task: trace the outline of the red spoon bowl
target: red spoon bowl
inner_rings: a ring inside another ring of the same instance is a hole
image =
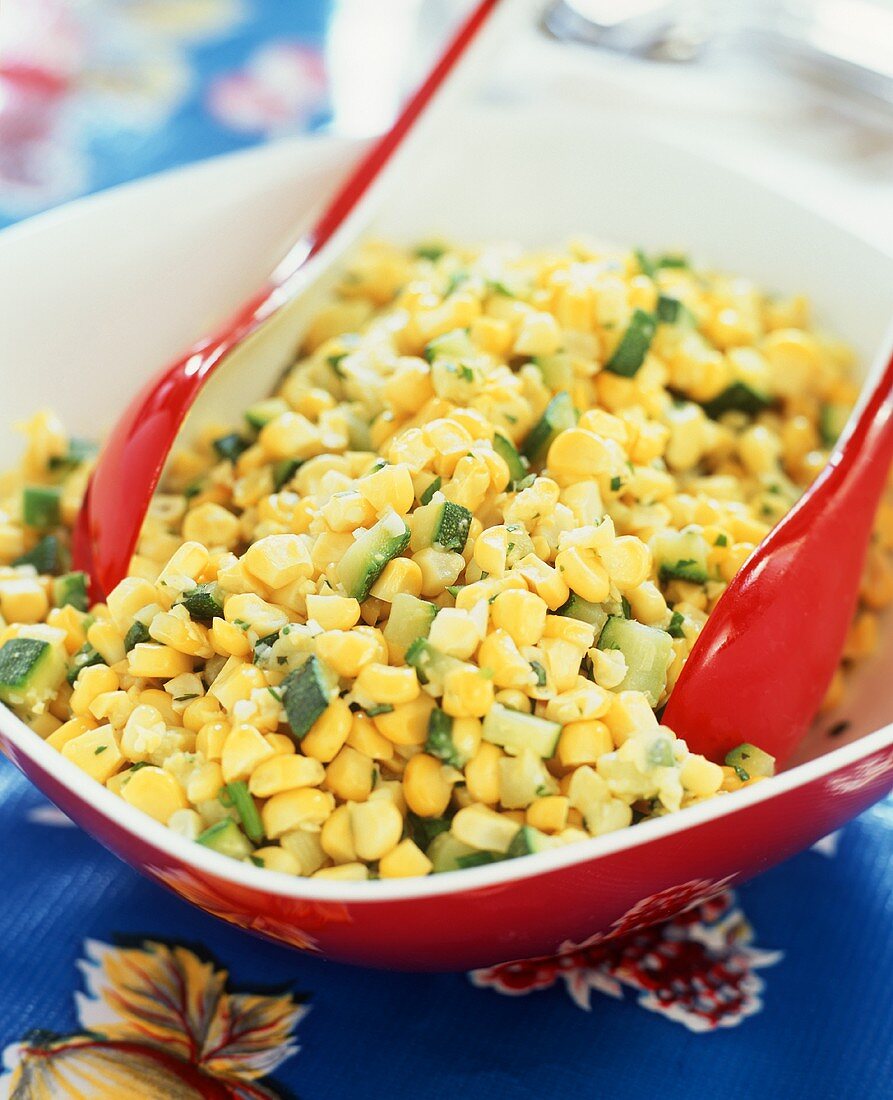
[[[11,760],[66,814],[131,865],[205,910],[249,931],[340,961],[397,969],[454,970],[537,956],[662,919],[807,847],[886,795],[893,786],[893,685],[886,669],[893,651],[893,627],[886,623],[878,655],[855,672],[841,711],[821,717],[780,777],[627,830],[523,859],[421,879],[343,883],[289,877],[236,862],[178,837],[88,778],[0,706],[0,744]],[[96,436],[113,422],[135,387],[235,308],[265,276],[323,189],[333,188],[359,150],[344,143],[319,138],[225,158],[94,197],[0,234],[0,356],[7,426],[52,403],[76,434]],[[410,239],[441,233],[465,240],[515,239],[532,246],[584,233],[652,248],[687,246],[696,257],[783,291],[809,293],[829,327],[852,342],[866,365],[879,347],[889,315],[893,260],[818,214],[636,128],[618,131],[562,103],[549,110],[473,111],[461,118],[463,172],[433,156],[401,209],[383,211],[375,231]],[[238,379],[224,378],[196,415],[233,416],[273,384],[260,363]],[[19,443],[9,431],[0,436],[0,468],[15,463]],[[777,675],[802,676],[794,653]],[[603,172],[605,148],[612,149],[612,173]],[[660,178],[660,190],[640,186],[646,178]],[[772,683],[765,684],[766,707],[772,706]]]

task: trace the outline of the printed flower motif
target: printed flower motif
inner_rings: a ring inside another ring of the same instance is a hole
[[[862,761],[854,768],[848,770],[840,775],[834,775],[828,780],[827,787],[829,792],[837,794],[846,794],[855,792],[872,785],[885,778],[890,778],[893,782],[893,751],[881,756]]]
[[[29,213],[88,189],[91,167],[86,148],[91,139],[106,132],[111,124],[129,133],[149,132],[166,122],[188,93],[192,77],[185,45],[226,28],[241,17],[240,0],[132,0],[124,5],[114,0],[3,0],[3,34],[0,46],[0,211],[13,215]]]
[[[8,1072],[0,1078],[0,1098],[47,1096],[59,1100],[72,1100],[88,1095],[114,1097],[138,1096],[145,1100],[275,1100],[276,1094],[258,1082],[298,1051],[292,1032],[308,1010],[291,996],[226,992],[227,974],[183,947],[147,942],[136,948],[117,948],[91,940],[85,944],[86,958],[80,963],[88,994],[75,994],[81,1032],[68,1037],[36,1032],[5,1051],[4,1064]]]
[[[344,923],[350,920],[346,906],[336,902],[316,902],[270,896],[263,912],[257,912],[256,898],[248,906],[240,888],[217,881],[211,886],[190,871],[182,868],[169,869],[150,865],[149,870],[153,876],[205,911],[228,922],[309,952],[319,953],[319,948],[312,932],[332,923]],[[247,923],[245,915],[249,908],[257,914]],[[226,896],[229,889],[235,891],[232,901]]]
[[[662,924],[641,927],[643,914],[659,912],[668,902],[658,894],[635,907],[616,923],[613,931],[595,936],[581,945],[563,944],[558,955],[506,964],[472,972],[469,977],[478,987],[491,987],[504,994],[520,995],[547,988],[563,980],[570,996],[579,1007],[589,1011],[592,990],[621,999],[624,986],[637,991],[639,1005],[686,1026],[691,1031],[704,1032],[735,1025],[761,1009],[762,980],[754,971],[777,963],[782,953],[765,951],[752,946],[753,933],[730,890],[703,900],[703,887],[710,883],[685,884],[693,890],[700,884],[702,896],[680,914]]]
[[[224,124],[241,132],[273,135],[301,128],[324,107],[326,79],[323,61],[318,53],[298,43],[279,42],[262,47],[249,60],[244,69],[221,77],[211,86],[208,102],[211,113]]]

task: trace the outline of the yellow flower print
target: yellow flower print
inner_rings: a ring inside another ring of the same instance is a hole
[[[81,1033],[65,1037],[38,1032],[5,1052],[8,1073],[0,1078],[0,1098],[14,1100],[132,1100],[242,1100],[275,1100],[276,1094],[258,1082],[299,1050],[292,1033],[308,1009],[291,996],[227,992],[228,974],[186,948],[148,941],[135,948],[120,948],[88,940],[81,966],[88,993],[75,995]]]

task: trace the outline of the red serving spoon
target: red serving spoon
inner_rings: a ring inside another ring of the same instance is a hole
[[[837,666],[857,602],[861,574],[879,501],[893,460],[893,356],[833,452],[828,463],[807,492],[756,549],[732,581],[706,623],[670,696],[662,720],[694,749],[719,762],[732,747],[747,741],[785,762],[813,721]]]
[[[325,207],[313,226],[300,238],[268,283],[214,335],[200,342],[141,389],[109,435],[94,470],[73,533],[73,555],[76,566],[90,574],[92,598],[101,600],[127,573],[145,515],[168,456],[189,411],[205,384],[231,353],[312,282],[307,266],[335,236],[371,189],[437,93],[457,85],[459,63],[501,2],[517,19],[526,16],[527,5],[516,0],[481,0],[462,24],[422,84],[415,91],[390,129],[375,141]],[[502,29],[498,23],[490,23],[490,46],[499,43]]]

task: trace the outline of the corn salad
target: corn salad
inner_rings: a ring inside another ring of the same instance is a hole
[[[414,250],[371,241],[350,262],[331,301],[310,323],[301,351],[275,395],[248,407],[243,424],[210,426],[173,461],[149,512],[129,574],[102,603],[90,603],[85,575],[69,572],[68,540],[94,453],[45,411],[29,421],[23,466],[0,482],[0,696],[63,756],[131,804],[180,834],[236,858],[288,874],[344,880],[422,875],[495,861],[604,834],[744,787],[772,773],[772,759],[745,744],[721,766],[691,752],[657,717],[704,623],[739,567],[820,470],[855,398],[848,349],[811,328],[804,299],[774,299],[744,279],[693,269],[684,257],[612,250],[582,242],[553,253],[426,244]],[[867,655],[876,640],[876,612],[893,598],[893,511],[881,509],[845,660]]]

